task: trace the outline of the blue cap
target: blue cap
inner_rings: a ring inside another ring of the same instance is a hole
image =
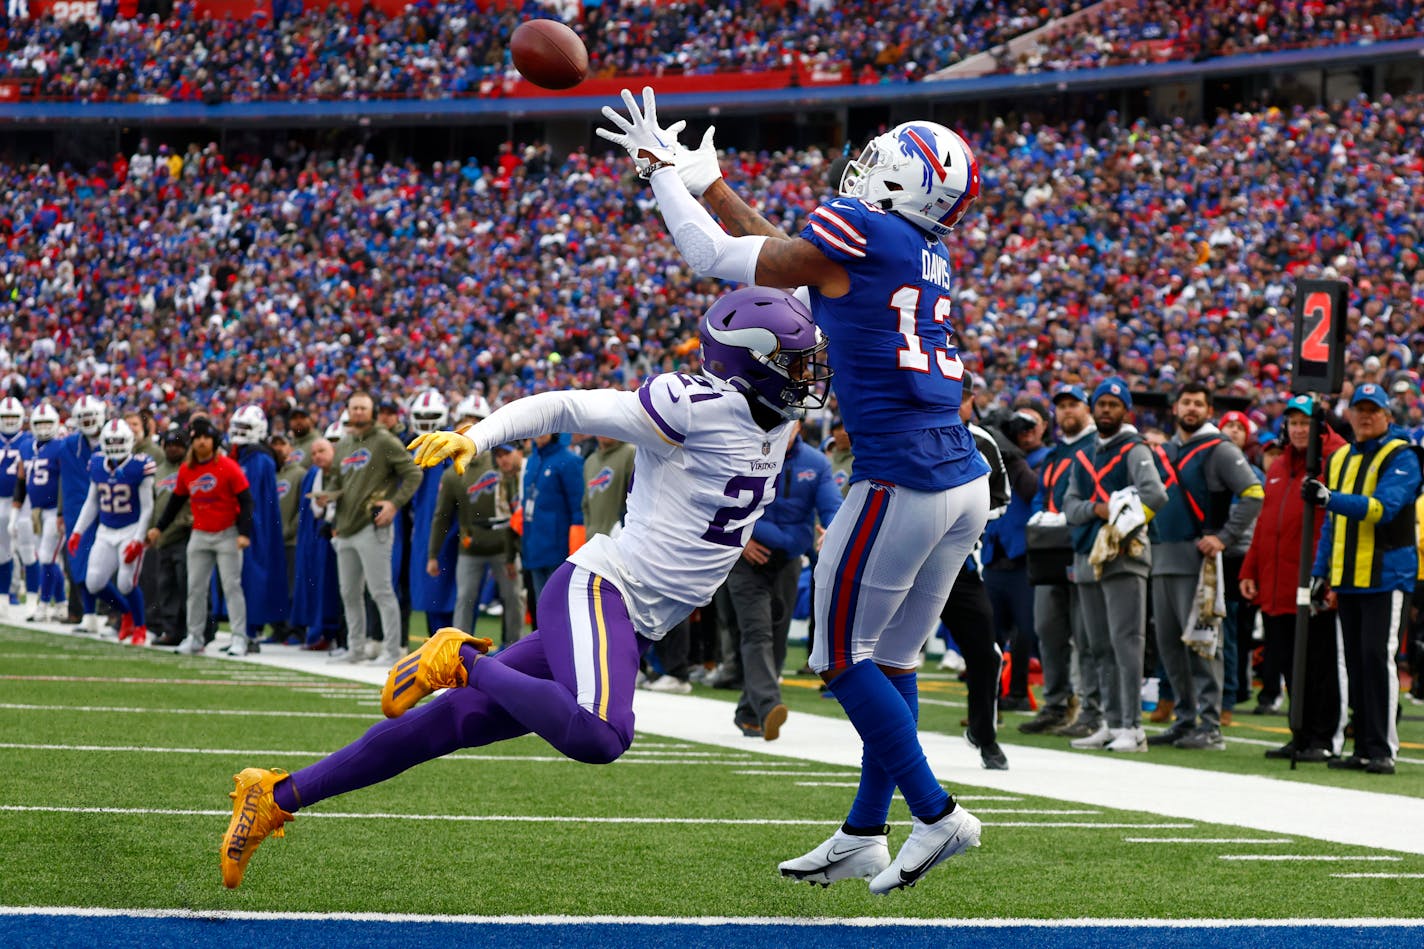
[[[1119,376],[1110,376],[1099,383],[1093,392],[1090,405],[1095,406],[1098,400],[1105,395],[1109,395],[1121,400],[1127,409],[1131,409],[1133,404],[1131,395],[1127,382]]]
[[[1370,402],[1382,408],[1388,408],[1388,397],[1384,388],[1374,383],[1367,383],[1355,388],[1350,400],[1349,406],[1353,407],[1363,402]]]
[[[516,446],[512,443],[500,443],[502,444],[495,445],[492,450],[493,452],[508,451],[516,451]]]
[[[1312,415],[1313,411],[1313,400],[1311,396],[1302,394],[1291,397],[1287,403],[1284,412],[1296,411],[1308,416]]]
[[[1065,384],[1056,388],[1053,392],[1051,401],[1056,405],[1060,398],[1066,397],[1071,398],[1086,404],[1088,401],[1087,394],[1081,386],[1074,384]]]

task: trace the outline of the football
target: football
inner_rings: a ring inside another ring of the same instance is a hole
[[[537,19],[524,22],[517,27],[511,37],[510,49],[514,65],[521,75],[530,82],[541,87],[554,90],[568,89],[580,83],[587,75],[589,64],[588,53],[582,41],[573,30],[561,22],[549,19]]]

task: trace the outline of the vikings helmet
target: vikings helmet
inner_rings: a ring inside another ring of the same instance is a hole
[[[699,324],[703,373],[733,387],[785,417],[797,417],[807,408],[819,408],[826,403],[832,370],[820,359],[828,342],[814,324],[808,307],[785,290],[760,287],[745,287],[721,296],[702,317]]]

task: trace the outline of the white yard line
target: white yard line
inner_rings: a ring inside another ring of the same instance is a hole
[[[1331,878],[1346,879],[1424,879],[1424,873],[1365,873],[1339,873],[1331,874]]]
[[[1227,855],[1218,855],[1218,859],[1226,861],[1305,862],[1401,862],[1403,857],[1379,855],[1319,855],[1297,854],[1229,854]]]
[[[496,814],[441,814],[332,812],[308,809],[301,812],[302,818],[353,820],[400,820],[420,822],[603,824],[745,826],[822,826],[836,822],[839,818],[789,819],[743,819],[716,817],[701,818],[685,817],[590,816],[562,815],[552,816]],[[155,816],[186,816],[217,817],[230,816],[232,810],[99,807],[43,805],[0,804],[0,812],[37,813],[100,814],[146,817]],[[1136,828],[1181,827],[1190,825],[1167,825],[1078,822],[1021,822],[1001,823],[985,820],[985,826],[1052,828]]]
[[[1183,837],[1135,837],[1129,836],[1123,838],[1124,842],[1144,844],[1195,844],[1240,845],[1293,844],[1294,840],[1290,838],[1205,838]]]
[[[1126,760],[1103,754],[1085,754],[1004,743],[1011,771],[981,771],[978,754],[958,737],[926,732],[921,737],[925,752],[937,775],[951,784],[1018,794],[1046,796],[1066,802],[1242,827],[1259,832],[1305,837],[1371,848],[1424,855],[1424,801],[1382,790],[1355,790],[1261,776],[1235,774],[1154,763],[1149,755]],[[727,702],[693,696],[675,696],[638,691],[634,708],[642,724],[641,733],[673,740],[719,746],[736,752],[859,769],[861,742],[845,718],[820,715],[793,714],[777,742],[750,742],[726,724]],[[225,660],[248,666],[291,669],[373,685],[384,684],[385,669],[327,663],[321,655],[275,645],[254,656]],[[1352,815],[1349,820],[1321,820],[1321,814]],[[65,637],[56,629],[12,624]],[[771,760],[760,760],[755,767],[776,766]],[[1376,778],[1373,783],[1387,788],[1387,781]],[[220,642],[208,647],[214,654]]]
[[[1070,929],[1126,928],[1131,929],[1215,929],[1305,927],[1343,929],[1380,929],[1413,928],[1424,925],[1424,919],[1351,918],[1229,919],[1153,919],[1135,918],[1119,919],[967,918],[821,917],[817,918],[775,917],[537,916],[434,915],[324,912],[269,912],[240,910],[64,907],[0,906],[0,916],[59,916],[253,920],[451,923],[477,925],[640,925],[645,926],[686,925],[716,927],[756,926],[836,928],[840,927],[875,928],[890,926],[935,929],[1003,929],[1007,928]]]

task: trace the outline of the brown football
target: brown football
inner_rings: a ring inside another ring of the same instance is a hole
[[[587,76],[589,64],[588,53],[583,43],[573,30],[559,21],[548,19],[535,19],[520,24],[511,36],[510,49],[514,65],[523,77],[532,83],[544,88],[556,90],[567,89],[577,85]]]

